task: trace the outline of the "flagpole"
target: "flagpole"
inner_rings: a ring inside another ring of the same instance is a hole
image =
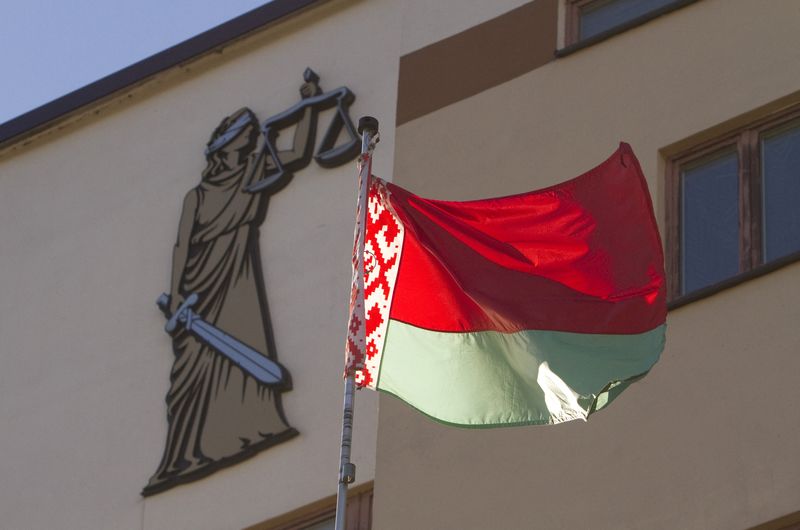
[[[362,301],[359,308],[360,312],[359,317],[361,322],[365,322],[363,298],[364,288],[364,242],[366,226],[367,204],[367,190],[369,177],[371,173],[371,154],[377,140],[378,130],[378,120],[367,115],[359,119],[358,130],[362,137],[362,144],[360,160],[359,188],[356,250],[356,259],[354,277],[357,287],[357,292]],[[343,415],[340,454],[340,462],[335,523],[335,530],[345,530],[347,492],[348,484],[355,482],[355,465],[350,461],[354,412],[355,368],[347,367],[344,388]]]

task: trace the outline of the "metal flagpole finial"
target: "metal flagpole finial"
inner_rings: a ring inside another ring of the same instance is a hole
[[[362,148],[360,158],[360,163],[364,163],[364,158],[370,156],[379,140],[379,124],[376,118],[369,116],[364,116],[359,119],[358,128],[357,127],[358,132],[362,137]]]
[[[377,119],[371,116],[364,116],[359,119],[358,128],[358,133],[362,135],[366,132],[372,136],[376,135],[378,132],[379,124]]]

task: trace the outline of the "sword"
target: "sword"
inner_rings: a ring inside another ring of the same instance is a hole
[[[191,309],[198,301],[197,293],[192,293],[168,319],[164,329],[171,334],[180,323],[186,330],[201,341],[229,359],[247,373],[263,384],[274,385],[284,382],[283,368],[278,364],[215,326],[205,321]],[[157,301],[158,307],[167,314],[170,298],[168,294],[162,292]]]

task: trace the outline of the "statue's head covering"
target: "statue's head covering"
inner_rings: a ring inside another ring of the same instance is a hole
[[[202,175],[202,182],[210,184],[230,184],[231,179],[241,179],[241,171],[248,162],[246,156],[253,153],[243,152],[241,142],[237,142],[236,150],[238,151],[238,157],[230,157],[228,151],[232,148],[231,144],[238,140],[243,134],[251,135],[258,132],[258,121],[254,113],[248,108],[244,107],[223,119],[213,132],[205,150],[207,165]],[[252,139],[251,152],[256,146],[255,135]]]
[[[248,108],[244,107],[222,120],[218,127],[214,130],[208,143],[205,152],[207,156],[219,150],[229,143],[242,133],[248,125],[257,124],[257,119],[254,113]]]

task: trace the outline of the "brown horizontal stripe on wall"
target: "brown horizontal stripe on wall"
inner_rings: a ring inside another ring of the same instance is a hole
[[[400,62],[396,121],[399,125],[476,94],[528,72],[554,59],[557,40],[558,0],[535,0],[500,16],[401,57]]]

